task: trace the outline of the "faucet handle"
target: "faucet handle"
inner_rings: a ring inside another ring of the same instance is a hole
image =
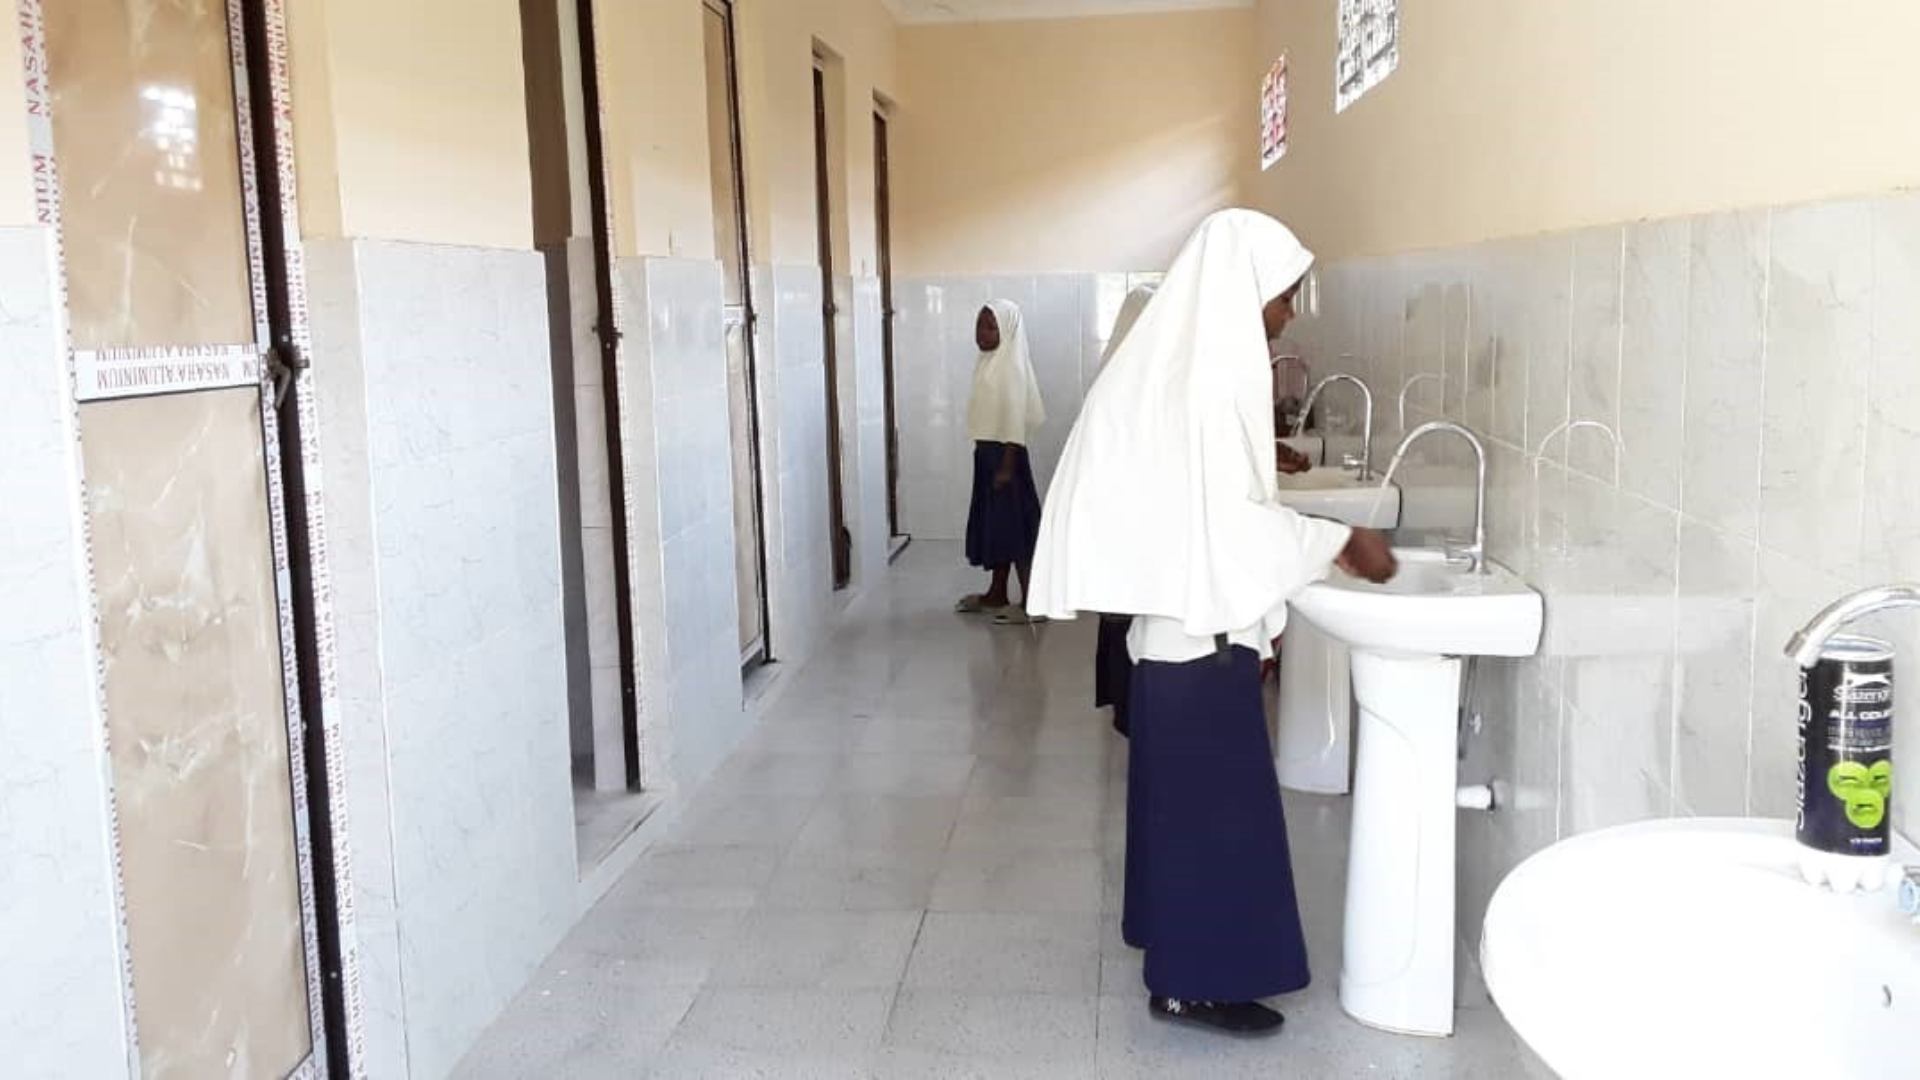
[[[1346,452],[1342,457],[1342,467],[1356,472],[1363,470],[1367,464],[1366,460],[1360,455]]]
[[[1896,871],[1899,893],[1898,899],[1902,912],[1912,919],[1916,925],[1920,925],[1920,865],[1906,867],[1901,871]]]

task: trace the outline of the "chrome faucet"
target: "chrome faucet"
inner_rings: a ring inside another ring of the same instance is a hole
[[[1889,584],[1864,589],[1835,601],[1819,613],[1804,627],[1790,638],[1785,647],[1785,654],[1802,668],[1812,667],[1817,661],[1826,642],[1846,625],[1864,616],[1892,608],[1920,606],[1920,584]]]
[[[1405,436],[1393,457],[1387,472],[1389,479],[1394,475],[1410,447],[1419,439],[1436,432],[1451,432],[1465,439],[1472,447],[1476,456],[1476,491],[1472,543],[1456,554],[1466,561],[1473,572],[1485,573],[1485,516],[1487,469],[1487,456],[1483,442],[1477,434],[1463,425],[1447,420],[1435,420],[1422,425]],[[1451,562],[1456,556],[1453,544],[1448,544],[1448,557]]]
[[[1439,374],[1430,372],[1415,375],[1408,378],[1403,384],[1398,396],[1397,420],[1400,431],[1406,432],[1406,411],[1409,392],[1416,385],[1424,381],[1431,380],[1441,381],[1444,385],[1444,377]]]
[[[1320,380],[1309,393],[1296,420],[1293,436],[1298,437],[1303,434],[1314,405],[1324,389],[1330,384],[1344,381],[1356,386],[1362,394],[1364,401],[1362,447],[1357,466],[1358,480],[1367,481],[1372,479],[1371,454],[1374,402],[1372,392],[1365,382],[1350,374],[1336,373]]]

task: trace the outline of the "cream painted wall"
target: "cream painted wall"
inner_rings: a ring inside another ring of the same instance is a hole
[[[618,254],[714,258],[711,198],[703,41],[703,6],[700,0],[669,0],[650,3],[598,3],[596,20],[610,201]]]
[[[1198,218],[1238,199],[1257,154],[1258,77],[1248,77],[1252,11],[1226,11],[904,28],[899,63],[906,82],[894,155],[901,275],[1153,270],[1163,268]]]
[[[310,237],[354,237],[515,249],[532,246],[531,201],[518,3],[511,0],[287,0],[287,20],[290,39],[303,233]]]
[[[816,259],[812,68],[816,40],[841,60],[842,102],[830,124],[836,125],[844,215],[838,222],[836,268],[842,273],[869,275],[877,272],[872,118],[876,93],[890,100],[898,100],[898,28],[881,0],[736,0],[740,22],[743,106],[756,257],[760,262],[809,263]]]
[[[1920,184],[1920,141],[1913,138],[1920,72],[1909,53],[1920,32],[1920,6],[1873,0],[1832,0],[1814,9],[1797,0],[1558,0],[1549,4],[1505,0],[1402,0],[1402,55],[1398,72],[1337,118],[1332,111],[1334,6],[1331,0],[1261,0],[1258,11],[1261,53],[1240,80],[1250,85],[1280,49],[1291,53],[1291,154],[1254,185],[1257,203],[1287,219],[1327,257],[1439,247],[1586,225],[1883,191]]]
[[[23,72],[18,34],[3,34],[0,43],[0,227],[33,224],[35,219],[26,123],[27,118]]]
[[[839,117],[846,204],[837,264],[843,270],[871,273],[874,255],[871,101],[893,85],[895,25],[879,0],[735,0],[735,18],[750,211],[756,261],[807,264],[816,260],[811,69],[816,39],[843,59],[848,99]],[[673,0],[669,3],[601,5],[599,32],[613,210],[620,254],[713,258],[712,200],[701,1]]]

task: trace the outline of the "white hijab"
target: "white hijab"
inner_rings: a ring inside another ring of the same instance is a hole
[[[1351,533],[1345,526],[1303,517],[1278,504],[1271,372],[1260,308],[1302,278],[1314,259],[1286,227],[1268,216],[1245,210],[1226,210],[1208,217],[1190,238],[1152,300],[1096,380],[1067,443],[1043,512],[1028,609],[1033,614],[1066,619],[1086,611],[1177,619],[1185,633],[1198,637],[1229,634],[1284,616],[1284,603],[1307,584],[1323,576]]]
[[[1127,294],[1117,314],[1115,324],[1101,356],[1101,368],[1105,367],[1147,307],[1156,292],[1156,285],[1149,284],[1136,287]]]
[[[1046,418],[1020,309],[1011,301],[997,299],[988,303],[1000,331],[1000,346],[991,353],[982,353],[976,368],[968,409],[967,428],[969,440],[1027,445],[1033,431],[1043,424]]]

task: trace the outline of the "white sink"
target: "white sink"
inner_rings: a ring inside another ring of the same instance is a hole
[[[1401,493],[1397,485],[1382,487],[1378,479],[1362,481],[1349,469],[1328,466],[1314,468],[1304,473],[1279,475],[1279,502],[1300,513],[1339,521],[1350,525],[1390,530],[1399,526]]]
[[[1345,1011],[1365,1024],[1402,1033],[1442,1037],[1453,1033],[1454,933],[1458,718],[1464,656],[1526,656],[1538,647],[1543,621],[1542,597],[1504,568],[1489,563],[1485,574],[1448,564],[1438,551],[1398,549],[1399,573],[1384,586],[1341,575],[1305,588],[1292,604],[1307,622],[1351,648],[1352,693],[1357,709],[1352,825],[1340,998]]]
[[[1893,891],[1841,896],[1801,881],[1790,821],[1689,819],[1652,822],[1589,833],[1556,844],[1523,863],[1499,886],[1486,917],[1481,953],[1488,989],[1516,1032],[1565,1080],[1731,1077],[1818,1077],[1824,1080],[1872,1080],[1920,1073],[1920,930],[1899,914]],[[1917,861],[1909,845],[1895,857]]]
[[[1392,580],[1380,586],[1337,572],[1327,580],[1308,586],[1292,603],[1308,620],[1356,649],[1389,655],[1522,657],[1533,655],[1540,643],[1544,609],[1540,595],[1504,567],[1488,562],[1483,574],[1448,564],[1440,552],[1424,549],[1396,549],[1400,569]]]

